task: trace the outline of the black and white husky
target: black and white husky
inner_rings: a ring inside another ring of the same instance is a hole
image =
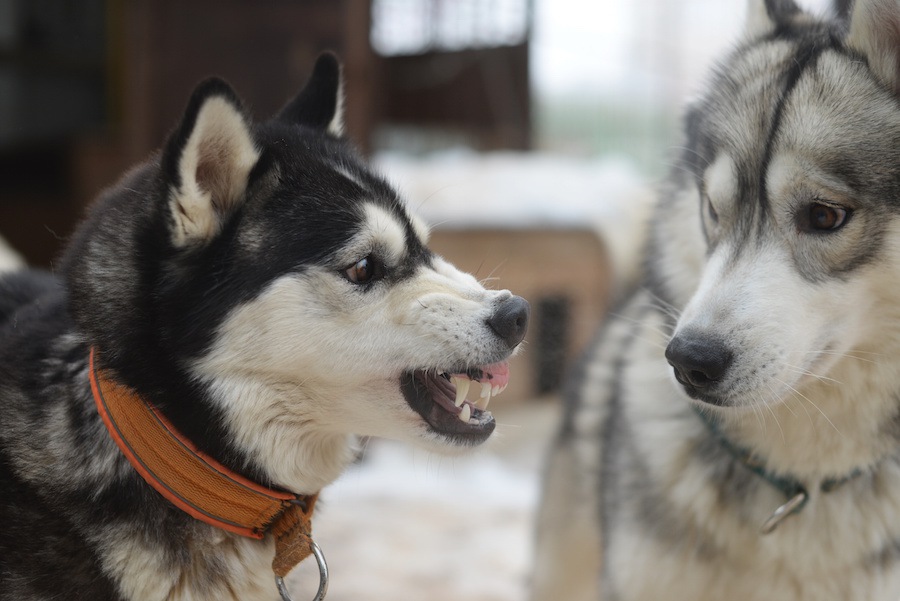
[[[568,399],[565,420],[548,462],[539,529],[535,600],[868,601],[900,599],[900,1],[862,0],[829,22],[804,13],[790,0],[752,0],[746,39],[715,70],[703,95],[686,111],[686,146],[652,220],[645,285],[612,315],[586,360]]]
[[[59,276],[19,270],[0,279],[0,600],[48,599],[121,600],[230,599],[245,601],[275,598],[272,541],[244,538],[198,521],[168,503],[134,471],[101,422],[89,384],[89,348],[97,350],[101,369],[148,400],[200,451],[261,486],[310,495],[334,480],[353,457],[354,434],[392,437],[444,452],[484,443],[496,426],[486,404],[509,380],[506,361],[523,339],[528,319],[528,303],[506,291],[489,291],[426,248],[427,229],[407,213],[395,190],[368,169],[340,133],[340,74],[335,57],[322,55],[306,88],[271,121],[251,123],[234,92],[219,79],[198,86],[181,122],[157,157],[130,172],[98,201],[66,250]]]

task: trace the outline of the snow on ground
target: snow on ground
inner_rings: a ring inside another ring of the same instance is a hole
[[[314,537],[328,560],[331,578],[327,601],[525,601],[531,569],[533,521],[539,494],[539,474],[544,450],[556,425],[558,403],[548,400],[495,409],[499,427],[485,449],[454,457],[434,455],[396,442],[370,440],[364,460],[347,471],[337,482],[323,491],[314,520]],[[312,558],[297,567],[288,580],[293,598],[297,601],[313,597],[319,577]],[[503,404],[502,396],[493,403]]]

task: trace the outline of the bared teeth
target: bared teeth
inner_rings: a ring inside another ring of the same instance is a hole
[[[474,408],[482,411],[486,410],[492,398],[502,393],[507,387],[506,382],[502,385],[474,380],[466,375],[460,374],[446,377],[455,387],[455,394],[454,405],[461,410],[457,415],[460,420],[467,423],[471,416]],[[472,401],[467,401],[467,397],[472,390],[477,390],[478,399]],[[476,387],[480,383],[480,388]]]
[[[471,381],[465,378],[457,377],[453,377],[452,380],[456,388],[455,406],[460,407],[466,399],[470,387]]]
[[[494,388],[488,383],[482,383],[482,388],[480,393],[480,397],[475,403],[476,408],[483,410],[485,410],[490,402],[492,393]]]

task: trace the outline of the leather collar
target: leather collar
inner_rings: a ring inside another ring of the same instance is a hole
[[[245,537],[262,539],[270,532],[276,539],[276,554],[272,566],[276,577],[283,578],[295,566],[315,551],[311,535],[311,518],[318,494],[299,495],[271,489],[246,479],[202,452],[179,432],[150,402],[128,387],[115,381],[109,372],[97,367],[98,351],[92,347],[90,357],[90,383],[98,411],[111,436],[131,464],[143,479],[171,503],[193,517],[214,526]]]

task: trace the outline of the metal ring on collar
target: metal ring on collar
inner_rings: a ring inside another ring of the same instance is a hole
[[[783,520],[797,512],[803,507],[808,500],[809,496],[806,490],[802,489],[785,503],[777,508],[761,527],[761,534],[770,534],[781,524]]]
[[[318,565],[320,581],[318,590],[313,601],[321,601],[325,598],[328,587],[328,568],[323,553],[315,542],[311,542],[311,549]],[[276,576],[275,579],[276,585],[280,594],[282,601],[294,601],[289,593],[282,577]]]

